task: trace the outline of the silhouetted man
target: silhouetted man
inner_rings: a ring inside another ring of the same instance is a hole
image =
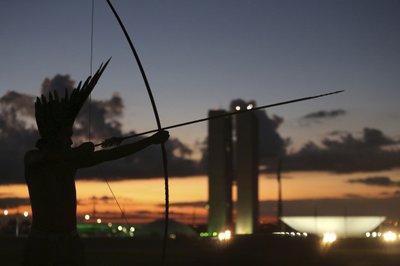
[[[66,92],[64,98],[59,98],[56,91],[49,94],[48,99],[44,96],[37,98],[35,105],[35,115],[40,137],[36,145],[37,149],[28,151],[25,156],[25,176],[29,191],[33,217],[31,232],[27,242],[24,259],[24,265],[85,265],[84,252],[82,243],[77,233],[75,176],[77,169],[94,166],[103,162],[118,159],[130,155],[151,145],[165,142],[169,136],[168,132],[164,131],[159,132],[150,137],[134,143],[103,150],[95,151],[93,143],[87,142],[75,148],[71,148],[74,121],[85,101],[90,94],[108,63],[100,67],[93,78],[89,77],[83,85],[79,84],[70,95]],[[118,143],[118,138],[112,138],[107,144]]]

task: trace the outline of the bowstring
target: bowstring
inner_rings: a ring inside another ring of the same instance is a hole
[[[90,38],[90,74],[92,77],[93,71],[93,60],[94,32],[94,18],[95,4],[95,0],[91,0],[91,17]],[[118,200],[109,183],[108,179],[104,176],[104,181],[105,181],[109,190],[112,195],[113,198],[121,213],[122,217],[127,225],[128,227],[129,223],[128,220]],[[88,103],[88,139],[90,143],[92,135],[91,132],[91,110],[92,96],[90,92],[89,96]]]
[[[94,30],[94,0],[92,0],[91,3],[91,19],[90,38],[90,76],[92,76],[93,72],[93,50]],[[89,95],[88,115],[88,137],[89,143],[91,140],[91,92]]]

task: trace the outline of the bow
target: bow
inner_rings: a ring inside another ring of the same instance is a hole
[[[105,147],[115,145],[117,145],[126,139],[150,133],[192,124],[218,118],[261,109],[288,104],[296,102],[305,101],[343,92],[344,91],[337,91],[313,96],[295,99],[291,100],[258,107],[229,113],[219,116],[204,118],[169,126],[163,128],[161,124],[157,108],[149,82],[138,54],[128,33],[121,19],[110,0],[106,0],[107,3],[118,23],[128,43],[139,69],[145,85],[153,110],[157,126],[157,129],[141,133],[123,137],[116,138],[112,138],[96,145]],[[161,149],[162,155],[165,190],[165,222],[162,253],[162,263],[165,264],[166,251],[166,247],[168,236],[169,206],[168,163],[166,149],[164,143],[161,143]]]
[[[110,0],[106,0],[121,29],[122,30],[137,64],[144,82],[147,92],[149,98],[152,106],[153,111],[157,126],[158,131],[162,131],[162,126],[160,120],[157,108],[152,91],[145,72],[142,64],[138,54],[128,33],[120,17],[112,4]],[[163,165],[163,169],[165,190],[165,221],[163,242],[162,255],[162,260],[163,264],[165,263],[166,249],[166,245],[168,237],[169,206],[169,183],[168,166],[168,162],[165,144],[161,142],[161,149]]]

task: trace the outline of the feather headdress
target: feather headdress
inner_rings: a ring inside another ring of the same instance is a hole
[[[84,83],[80,82],[77,87],[73,89],[69,96],[68,90],[66,88],[64,97],[61,98],[56,91],[50,92],[47,97],[41,94],[41,98],[37,97],[35,104],[35,113],[36,121],[39,133],[42,139],[51,139],[58,135],[61,130],[72,129],[74,122],[86,100],[89,96],[110,61],[110,59],[104,64],[102,64],[93,76],[89,76]]]

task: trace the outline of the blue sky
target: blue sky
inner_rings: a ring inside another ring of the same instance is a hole
[[[233,98],[255,99],[259,105],[339,89],[346,89],[346,93],[314,102],[302,103],[270,110],[286,119],[279,132],[293,139],[295,147],[310,139],[317,140],[332,130],[344,130],[359,132],[365,126],[379,128],[390,135],[400,137],[398,101],[400,97],[399,83],[400,55],[400,2],[396,1],[191,1],[121,1],[113,1],[135,42],[150,80],[164,125],[204,117],[210,108],[227,107]],[[0,95],[11,90],[37,95],[43,78],[69,73],[74,79],[83,79],[88,75],[89,69],[91,0],[72,1],[0,1]],[[140,75],[123,36],[105,1],[95,0],[94,66],[112,55],[112,63],[92,96],[96,98],[108,98],[117,90],[123,97],[125,105],[124,128],[142,130],[156,127],[152,112]],[[312,111],[338,109],[349,111],[346,116],[330,121],[305,127],[299,125],[298,118]],[[172,134],[189,144],[206,136],[206,124],[173,130]]]

